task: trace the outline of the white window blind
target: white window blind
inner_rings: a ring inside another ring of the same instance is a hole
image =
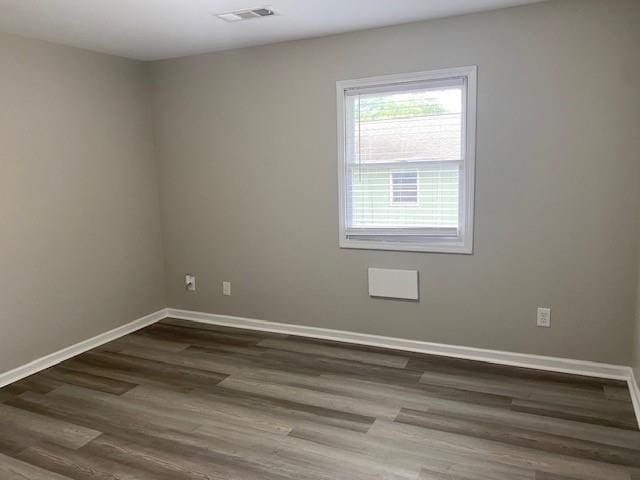
[[[469,246],[465,234],[468,227],[468,199],[472,192],[468,154],[469,112],[469,73],[447,76],[442,71],[433,79],[427,71],[422,78],[404,80],[396,77],[388,83],[382,79],[359,80],[351,87],[348,82],[339,82],[338,95],[343,117],[341,172],[341,242],[342,246],[400,249],[410,244],[427,251],[430,244],[465,248]]]

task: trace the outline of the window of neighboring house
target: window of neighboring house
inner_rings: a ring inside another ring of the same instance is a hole
[[[473,240],[476,66],[337,82],[339,126],[340,247],[434,252],[471,253]]]
[[[409,172],[391,172],[390,176],[391,196],[390,194],[391,204],[394,205],[405,206],[418,204],[418,171],[411,171]]]

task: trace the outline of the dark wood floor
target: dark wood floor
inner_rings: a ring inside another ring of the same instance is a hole
[[[78,479],[165,480],[198,479],[333,480],[337,479],[500,480],[640,479],[640,437],[626,383],[486,364],[477,362],[363,347],[282,335],[256,333],[168,319],[0,390],[0,479]]]

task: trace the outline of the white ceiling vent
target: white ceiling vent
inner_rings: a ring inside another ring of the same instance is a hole
[[[237,22],[246,20],[250,20],[256,18],[266,17],[275,15],[275,12],[271,9],[267,7],[259,8],[238,11],[214,15],[217,17],[227,22]]]

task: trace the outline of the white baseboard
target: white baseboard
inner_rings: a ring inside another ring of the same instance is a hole
[[[0,388],[36,373],[77,355],[121,337],[152,324],[167,317],[168,313],[168,309],[163,309],[140,318],[129,323],[93,337],[75,344],[4,373],[0,373]]]
[[[636,417],[640,428],[640,389],[636,380],[633,370],[631,370],[630,376],[628,380],[628,384]]]
[[[420,341],[322,328],[290,324],[247,318],[176,309],[166,308],[104,333],[58,351],[7,372],[0,374],[0,387],[17,381],[77,355],[140,329],[166,318],[174,318],[209,324],[253,330],[295,335],[421,353],[473,360],[505,365],[602,378],[621,380],[628,383],[636,416],[640,426],[640,391],[631,367],[556,357],[543,356]]]
[[[169,317],[211,324],[317,338],[429,354],[481,361],[499,364],[603,378],[628,381],[631,367],[570,359],[477,348],[412,340],[353,332],[267,321],[254,319],[168,308]]]
[[[620,380],[628,383],[637,419],[640,427],[640,392],[632,370],[629,366],[609,364],[564,358],[535,355],[436,343],[404,339],[337,330],[267,321],[255,319],[168,308],[168,317],[216,325],[287,334],[372,346],[429,354],[446,356],[512,366],[601,378]]]

